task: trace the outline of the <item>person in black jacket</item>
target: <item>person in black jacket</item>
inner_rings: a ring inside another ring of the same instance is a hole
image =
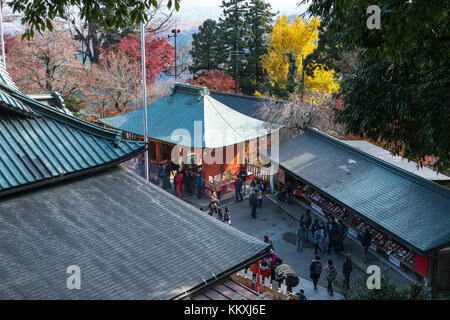
[[[243,183],[241,178],[238,176],[237,175],[234,186],[235,188],[235,202],[242,201],[243,201],[242,192],[242,187]]]
[[[337,233],[338,237],[337,242],[337,250],[338,252],[342,252],[344,250],[343,243],[343,242],[345,238],[346,230],[345,226],[342,221],[340,219],[337,225]]]
[[[370,233],[366,230],[362,233],[361,241],[363,256],[363,262],[366,263],[368,262],[368,249],[371,244],[372,237]]]
[[[310,266],[310,277],[312,280],[314,285],[314,289],[317,289],[318,280],[319,280],[321,272],[322,272],[322,265],[320,261],[320,257],[318,256],[317,255],[313,261],[312,259],[312,262]]]
[[[312,219],[310,214],[311,210],[307,208],[306,213],[303,214],[300,219],[300,223],[304,222],[307,229],[308,230],[309,230],[312,222]],[[309,233],[307,231],[305,234],[305,241],[308,242],[309,242],[309,236],[308,238]],[[314,232],[311,233],[314,234]]]
[[[334,248],[336,254],[338,251],[338,244],[337,246],[338,240],[338,236],[339,238],[337,227],[337,223],[336,223],[333,221],[332,221],[329,227],[328,234],[329,238],[328,253],[329,256],[331,253],[331,249]]]
[[[287,203],[290,204],[292,204],[293,200],[292,198],[293,194],[293,188],[292,183],[289,179],[286,184],[287,199]]]
[[[257,206],[257,196],[255,192],[252,192],[249,197],[249,201],[251,208],[252,208],[251,213],[252,218],[257,218],[257,210],[256,212]]]
[[[344,281],[345,284],[347,289],[350,289],[349,285],[350,279],[350,274],[353,268],[352,266],[351,255],[352,254],[347,254],[346,257],[346,259],[343,265],[343,269]]]
[[[243,187],[243,193],[246,194],[246,182],[248,174],[246,169],[244,166],[239,173],[239,177],[241,178]]]

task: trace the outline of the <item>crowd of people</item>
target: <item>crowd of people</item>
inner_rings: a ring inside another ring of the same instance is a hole
[[[304,241],[309,242],[309,235],[311,235],[311,239],[314,247],[314,255],[321,255],[326,253],[331,254],[331,250],[334,249],[335,253],[343,252],[344,248],[343,243],[346,233],[346,228],[344,224],[341,220],[334,220],[331,216],[327,216],[327,221],[326,225],[323,223],[319,223],[318,218],[314,219],[314,224],[312,222],[311,212],[309,208],[301,217],[299,220],[296,235],[296,239],[297,251],[301,252],[303,249]],[[328,245],[325,244],[327,239]]]
[[[318,282],[323,270],[325,274],[328,284],[327,289],[329,294],[333,297],[333,284],[337,277],[338,273],[336,266],[334,264],[332,259],[328,259],[327,264],[322,269],[321,256],[316,256],[312,261],[310,268],[310,277],[312,280],[314,285],[314,289],[317,289]],[[348,253],[343,264],[342,272],[344,281],[344,285],[348,291],[350,288],[350,275],[353,269],[351,257],[351,254]]]
[[[172,193],[181,199],[183,199],[183,193],[187,194],[191,196],[196,192],[197,198],[202,198],[202,194],[204,185],[204,179],[201,171],[197,172],[189,170],[183,170],[177,165],[171,162],[160,166],[159,170],[158,175],[153,177],[151,180],[153,183]],[[175,173],[171,183],[171,175],[173,171]]]
[[[209,211],[205,211],[202,207],[200,210],[206,212],[211,216],[212,216],[225,223],[231,226],[231,213],[229,208],[230,207],[226,206],[223,211],[219,206],[219,200],[216,191],[212,190],[210,197]]]
[[[315,218],[312,224],[311,212],[309,208],[299,219],[296,235],[296,248],[298,252],[303,251],[304,241],[308,242],[311,236],[311,241],[314,248],[314,253],[315,257],[310,266],[310,278],[312,279],[315,289],[317,289],[317,284],[323,270],[326,274],[326,278],[328,282],[328,291],[331,296],[333,295],[333,287],[332,285],[338,274],[331,258],[323,269],[320,260],[322,255],[326,254],[330,255],[333,249],[336,254],[344,251],[344,247],[343,242],[346,235],[346,228],[343,221],[334,219],[330,216],[326,217],[327,223],[319,223],[319,219]],[[342,272],[345,286],[349,289],[350,275],[352,270],[351,255],[348,254],[344,263]]]

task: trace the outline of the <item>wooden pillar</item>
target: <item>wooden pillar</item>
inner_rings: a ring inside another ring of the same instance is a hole
[[[160,142],[158,141],[157,140],[155,148],[156,156],[156,172],[157,176],[159,176],[160,162]]]

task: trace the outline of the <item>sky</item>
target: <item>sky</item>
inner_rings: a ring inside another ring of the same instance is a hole
[[[180,29],[185,30],[189,30],[192,28],[197,28],[205,19],[218,19],[223,9],[220,6],[223,0],[181,0],[180,5],[180,10],[174,13],[173,17]],[[305,10],[305,6],[297,7],[297,3],[302,0],[264,0],[272,5],[272,12],[278,13],[280,15],[287,14],[285,15],[302,14]],[[9,21],[7,17],[4,21],[4,27],[6,32],[16,33],[21,31],[22,29],[17,20],[15,22]],[[5,6],[3,12],[4,17],[11,15],[12,11],[9,7]]]
[[[179,21],[183,24],[190,21],[202,21],[208,19],[218,19],[222,11],[221,6],[222,0],[181,0],[179,12],[174,14],[175,19]],[[279,12],[279,15],[301,14],[304,10],[304,7],[297,7],[297,3],[301,0],[265,0],[272,5],[272,12]]]

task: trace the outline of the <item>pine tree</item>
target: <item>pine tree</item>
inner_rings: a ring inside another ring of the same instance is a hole
[[[272,19],[275,14],[270,12],[271,6],[263,0],[223,0],[221,7],[223,11],[218,23],[211,20],[206,20],[198,33],[193,36],[192,49],[191,53],[193,60],[190,70],[193,75],[194,80],[207,70],[216,70],[225,71],[234,79],[238,78],[239,90],[246,94],[253,94],[264,86],[264,71],[259,58],[267,52],[265,34],[270,33],[272,29]]]
[[[236,76],[239,80],[239,69],[245,68],[246,63],[244,55],[248,46],[248,24],[245,20],[246,4],[243,0],[223,0],[221,7],[223,11],[218,23],[220,30],[221,41],[224,49],[223,55],[228,57],[225,66],[226,70],[236,81]]]
[[[195,79],[204,74],[209,70],[223,70],[226,59],[219,33],[220,31],[215,21],[207,18],[199,28],[199,32],[193,35],[192,48],[190,52],[192,59],[192,63],[189,67],[189,71],[193,74],[193,78]]]
[[[244,92],[248,94],[253,94],[254,92],[262,89],[265,81],[264,76],[264,69],[259,58],[267,52],[267,47],[264,36],[272,31],[272,26],[273,18],[276,14],[271,12],[271,5],[263,0],[250,0],[247,5],[247,11],[245,15],[245,19],[248,25],[248,46],[247,65],[240,78],[241,87]]]

